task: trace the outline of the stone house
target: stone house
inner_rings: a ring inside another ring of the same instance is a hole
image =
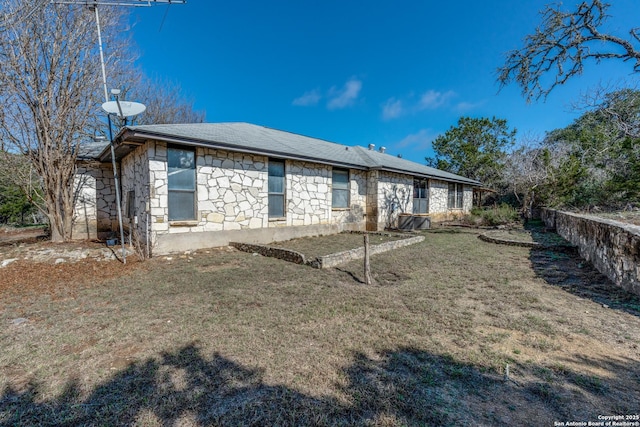
[[[335,233],[345,230],[380,230],[397,227],[400,214],[428,215],[435,222],[470,212],[473,189],[479,182],[390,155],[379,149],[348,146],[246,123],[213,123],[133,126],[125,127],[115,139],[115,154],[121,180],[122,211],[126,229],[138,242],[150,246],[156,254],[192,249],[226,245],[231,241],[262,243],[304,236]],[[78,168],[79,197],[76,207],[75,238],[105,238],[117,230],[117,215],[110,147],[104,143],[86,146]]]

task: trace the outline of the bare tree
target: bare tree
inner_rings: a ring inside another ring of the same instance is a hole
[[[25,2],[18,0],[0,0],[0,84],[0,101],[3,106],[3,113],[0,117],[0,136],[7,150],[15,154],[24,154],[30,161],[30,170],[38,176],[41,182],[42,191],[29,193],[34,204],[49,218],[53,241],[65,241],[71,238],[75,193],[74,181],[79,143],[101,125],[98,121],[101,95],[99,60],[96,53],[95,22],[85,6],[54,5],[47,1]],[[113,52],[118,52],[116,26],[123,17],[116,8],[108,8],[102,15],[103,36]],[[107,56],[108,63],[113,64],[118,55]],[[29,178],[20,184],[33,182]],[[31,4],[34,8],[28,8],[24,4]]]
[[[202,123],[205,119],[205,111],[196,111],[192,101],[185,96],[179,85],[168,81],[164,81],[157,79],[152,79],[142,76],[141,77],[138,84],[132,88],[132,96],[141,101],[147,106],[147,110],[137,120],[137,124],[159,124],[182,123]]]
[[[507,53],[505,64],[498,69],[498,80],[502,86],[514,82],[522,88],[522,93],[528,101],[545,97],[557,86],[565,83],[570,78],[583,72],[585,61],[592,60],[599,62],[606,59],[618,59],[624,61],[631,61],[635,72],[640,71],[640,28],[632,28],[627,38],[602,31],[602,27],[608,17],[606,13],[609,5],[600,0],[588,0],[579,4],[576,10],[569,12],[562,11],[558,4],[548,6],[541,12],[542,22],[535,32],[524,39],[524,47]],[[547,75],[554,76],[545,81]]]

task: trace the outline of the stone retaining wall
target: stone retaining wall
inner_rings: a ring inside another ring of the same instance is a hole
[[[239,250],[244,252],[257,253],[263,256],[275,258],[298,264],[306,264],[306,260],[304,255],[298,252],[291,250],[255,244],[250,244],[234,242],[230,242],[230,246],[234,247]]]
[[[318,257],[314,260],[310,260],[309,264],[315,268],[330,268],[350,261],[364,258],[364,247],[360,247],[355,249],[345,251],[324,256]],[[387,242],[380,244],[370,246],[370,255],[373,255],[385,252],[402,247],[407,246],[421,242],[424,240],[424,236],[417,236],[411,238],[400,240]]]
[[[609,278],[617,285],[630,292],[640,295],[640,227],[611,220],[548,209],[542,209],[541,216],[547,227],[554,228],[559,235],[578,247],[581,256],[592,263],[598,270]]]
[[[361,259],[364,257],[364,246],[354,249],[306,260],[305,255],[295,251],[282,248],[278,248],[265,245],[231,242],[230,245],[241,251],[253,253],[257,253],[264,256],[272,257],[299,264],[305,264],[318,269],[329,268],[346,263],[352,260]],[[387,242],[380,244],[370,246],[370,254],[373,255],[385,252],[402,247],[418,243],[424,240],[424,236],[418,236],[401,240]]]

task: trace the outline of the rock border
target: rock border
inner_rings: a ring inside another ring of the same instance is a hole
[[[353,249],[314,258],[312,259],[306,259],[305,255],[296,251],[273,246],[235,242],[230,242],[230,246],[242,251],[252,253],[257,253],[261,255],[271,257],[298,264],[308,265],[313,268],[321,269],[334,267],[346,263],[350,261],[364,258],[364,246]],[[415,236],[410,238],[386,242],[379,244],[370,246],[370,255],[382,253],[421,242],[425,239],[424,236]]]

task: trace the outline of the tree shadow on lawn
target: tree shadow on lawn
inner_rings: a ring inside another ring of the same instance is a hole
[[[242,366],[216,353],[207,360],[196,345],[188,345],[173,353],[164,353],[160,359],[150,359],[133,364],[117,373],[109,380],[93,389],[88,396],[82,398],[81,384],[71,379],[57,398],[41,399],[38,384],[30,384],[23,392],[7,387],[0,396],[0,426],[29,425],[170,425],[187,422],[196,425],[456,425],[464,424],[523,425],[535,419],[538,424],[560,419],[595,419],[598,413],[629,413],[632,397],[639,390],[630,390],[617,383],[621,373],[640,369],[638,362],[605,362],[613,375],[606,379],[582,376],[565,368],[558,372],[534,366],[533,371],[540,372],[539,381],[519,385],[473,366],[457,362],[453,357],[441,356],[410,348],[384,352],[374,359],[359,353],[354,355],[353,363],[343,371],[348,384],[334,387],[347,398],[311,396],[282,385],[268,385],[263,380],[263,371]],[[620,398],[620,393],[607,393],[612,390],[624,390],[632,396]],[[602,361],[586,361],[602,365]]]
[[[640,297],[619,287],[601,273],[589,262],[581,258],[575,248],[568,248],[562,251],[543,249],[532,249],[529,257],[533,268],[536,274],[548,283],[582,298],[586,298],[614,309],[623,311],[636,316],[640,316]]]
[[[561,288],[581,298],[586,298],[614,309],[623,311],[640,317],[640,297],[621,288],[596,269],[591,263],[580,256],[577,248],[554,232],[547,229],[542,221],[529,221],[524,228],[532,233],[533,240],[546,246],[551,242],[555,243],[554,247],[532,249],[529,258],[536,274],[550,284]]]

